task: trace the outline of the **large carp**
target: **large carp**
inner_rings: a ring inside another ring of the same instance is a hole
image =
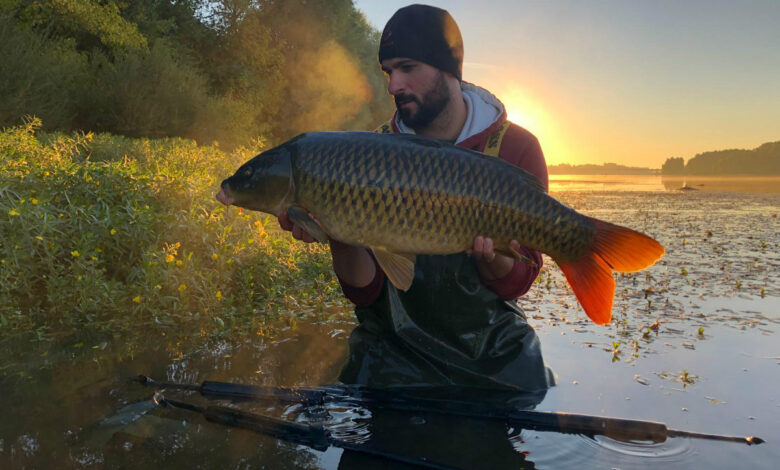
[[[303,134],[248,161],[231,177],[223,181],[217,197],[222,203],[277,215],[286,210],[291,219],[321,241],[329,238],[370,249],[390,281],[398,288],[407,291],[413,279],[415,254],[449,254],[469,250],[477,234],[492,238],[497,251],[511,255],[510,240],[548,254],[560,266],[585,312],[597,324],[607,324],[610,320],[615,286],[612,271],[634,272],[652,265],[663,255],[664,249],[657,241],[641,233],[580,214],[547,194],[541,182],[531,174],[500,159],[439,141],[409,134],[382,134],[367,132],[318,132]]]

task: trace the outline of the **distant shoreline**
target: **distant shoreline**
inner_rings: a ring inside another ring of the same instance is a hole
[[[590,164],[580,165],[560,164],[548,166],[548,173],[552,175],[661,175],[661,169],[656,169],[637,167],[631,167],[610,163],[600,165]]]

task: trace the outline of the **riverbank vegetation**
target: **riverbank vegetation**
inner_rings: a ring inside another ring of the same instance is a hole
[[[25,115],[41,117],[44,131],[89,131],[136,137],[186,137],[208,146],[217,140],[223,148],[232,149],[256,140],[275,143],[310,130],[371,130],[393,111],[376,58],[379,34],[349,0],[143,0],[127,2],[108,0],[1,0],[0,15],[0,127],[19,125]]]
[[[266,335],[276,324],[293,325],[297,314],[323,315],[329,304],[343,301],[332,271],[326,246],[300,244],[278,229],[274,217],[225,209],[213,199],[219,183],[252,155],[302,132],[313,130],[369,130],[389,117],[392,107],[376,57],[379,35],[349,0],[176,0],[107,1],[99,0],[0,0],[0,215],[0,337],[7,338],[28,335],[38,339],[67,338],[108,335],[122,341],[149,334],[240,339],[246,335]]]
[[[274,322],[294,324],[296,316],[312,312],[321,316],[325,305],[342,302],[325,245],[302,245],[280,230],[275,218],[256,213],[227,210],[213,198],[220,180],[261,149],[242,147],[230,152],[178,138],[134,139],[102,133],[39,134],[40,121],[34,118],[25,124],[0,131],[0,299],[0,329],[5,337],[27,334],[39,339],[89,335],[127,338],[156,332],[184,338],[263,335]]]

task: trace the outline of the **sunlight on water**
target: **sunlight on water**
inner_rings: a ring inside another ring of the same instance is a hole
[[[691,191],[726,192],[780,193],[780,177],[762,177],[754,176],[732,177],[694,177],[647,175],[568,175],[550,174],[549,179],[550,192],[573,191]]]

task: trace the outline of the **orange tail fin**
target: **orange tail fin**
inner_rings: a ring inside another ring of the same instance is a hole
[[[612,276],[612,269],[621,272],[635,272],[646,268],[658,261],[665,252],[663,246],[653,239],[639,232],[596,219],[590,219],[595,225],[594,239],[589,251],[577,261],[559,264],[586,314],[596,323],[601,325],[608,324],[610,320],[615,287],[615,282]]]

